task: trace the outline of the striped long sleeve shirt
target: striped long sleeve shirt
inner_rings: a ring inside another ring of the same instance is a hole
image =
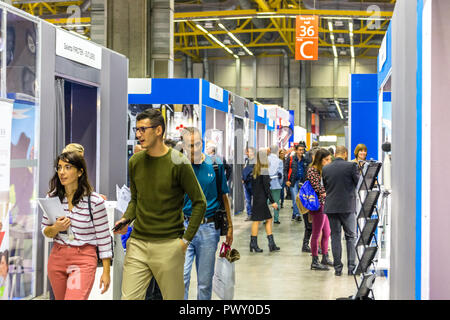
[[[69,240],[69,233],[58,233],[54,241],[62,245],[81,246],[88,244],[98,246],[100,258],[103,259],[112,257],[111,242],[111,234],[109,228],[108,218],[105,206],[105,201],[95,192],[91,194],[91,205],[93,222],[89,212],[88,197],[84,196],[76,206],[69,210],[67,198],[64,198],[62,205],[65,211],[66,215],[71,221],[71,229],[74,236],[73,240]],[[44,228],[52,225],[44,211],[41,223],[41,230],[44,235]]]

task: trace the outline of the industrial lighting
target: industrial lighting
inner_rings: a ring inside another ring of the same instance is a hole
[[[245,50],[249,55],[253,56],[253,54],[238,38],[228,30],[226,28],[223,24],[219,23],[218,22],[218,26],[224,30],[225,31],[226,31],[229,36]]]
[[[340,109],[339,102],[336,100],[334,100],[336,106],[338,110],[339,114],[342,120],[343,118],[344,120],[344,118],[342,114],[341,107]]]
[[[350,47],[351,52],[351,58],[355,58],[354,47],[353,30],[353,23],[351,20],[349,23],[350,40],[351,48]]]
[[[331,21],[330,22],[329,20],[328,25],[330,32],[333,32],[333,25]]]
[[[335,45],[333,45],[333,49],[334,57],[337,58],[338,57],[337,50]]]
[[[355,55],[354,48],[352,45],[350,49],[351,53],[351,57],[354,58],[355,58]]]
[[[227,47],[219,40],[215,37],[209,32],[204,28],[201,26],[197,24],[195,24],[195,26],[207,35],[215,42],[222,47],[229,53],[234,56],[236,56],[233,52],[232,50],[231,50]]]

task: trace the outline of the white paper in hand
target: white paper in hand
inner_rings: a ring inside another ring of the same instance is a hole
[[[64,209],[58,197],[53,197],[49,198],[38,198],[37,200],[39,204],[42,209],[46,214],[48,218],[50,223],[53,224],[56,222],[57,218],[66,216]]]
[[[117,204],[116,209],[121,212],[124,213],[125,213],[126,210],[131,199],[131,193],[129,188],[125,185],[122,188],[118,189],[118,186],[116,186],[116,190],[118,194],[117,199]]]

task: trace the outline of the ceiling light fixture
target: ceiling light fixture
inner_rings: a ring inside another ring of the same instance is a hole
[[[229,36],[245,50],[245,52],[251,56],[255,55],[233,34],[228,30],[227,29],[222,23],[218,23],[218,26],[225,31],[226,31]]]
[[[219,40],[204,28],[201,26],[197,24],[194,25],[208,36],[215,42],[222,47],[229,53],[234,56],[237,57],[233,52],[232,50],[231,50],[227,47]]]
[[[338,110],[339,114],[342,120],[343,118],[344,120],[343,114],[342,116],[342,112],[338,101],[336,100],[334,100],[334,102]]]

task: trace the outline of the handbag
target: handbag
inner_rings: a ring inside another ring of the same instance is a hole
[[[220,204],[218,210],[217,208],[214,218],[216,231],[220,229],[220,236],[226,236],[228,232],[228,228],[227,213],[224,206],[222,195],[222,191],[221,187],[222,183],[222,178],[219,172],[219,167],[215,159],[214,160],[213,167],[215,172],[216,178],[216,184],[218,199]]]
[[[92,223],[93,223],[94,229],[95,230],[94,220],[93,217],[91,205],[91,197],[89,194],[88,199],[88,203],[89,211]],[[101,267],[103,266],[103,262],[100,258],[98,247],[99,246],[96,246],[97,260],[97,267]],[[112,265],[114,256],[113,243],[113,237],[111,236],[110,235],[112,256],[110,260],[110,265]]]
[[[228,252],[232,251],[230,247],[223,243],[220,251],[219,256],[216,261],[214,274],[213,279],[213,290],[220,299],[225,300],[232,300],[234,296],[235,278],[235,266],[234,262],[230,262],[226,257]]]
[[[299,194],[300,200],[303,206],[310,211],[315,211],[319,210],[320,206],[320,202],[317,195],[312,186],[309,180],[308,180],[301,186]]]
[[[296,197],[296,204],[299,210],[302,215],[305,214],[306,214],[310,211],[304,207],[300,199],[300,192],[299,192]]]

